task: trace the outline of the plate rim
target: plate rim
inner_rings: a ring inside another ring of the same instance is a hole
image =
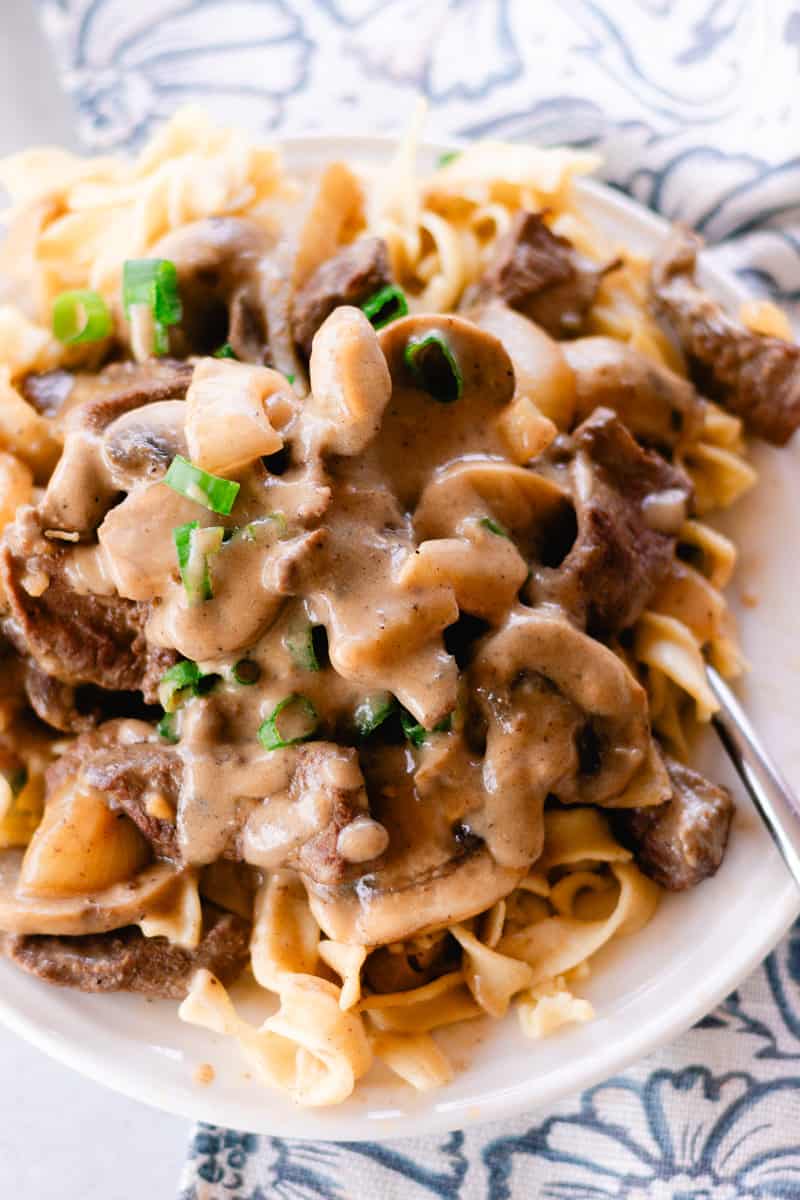
[[[324,1131],[324,1110],[302,1109],[285,1100],[286,1111],[276,1119],[275,1105],[242,1102],[198,1087],[191,1091],[152,1077],[148,1069],[109,1061],[75,1035],[70,1041],[46,1022],[24,1012],[0,991],[0,1020],[9,1030],[59,1062],[102,1085],[159,1110],[195,1120],[269,1135],[319,1140],[380,1141],[402,1137],[438,1134],[523,1114],[533,1115],[564,1098],[593,1086],[675,1039],[720,1003],[771,952],[800,913],[800,896],[787,873],[784,887],[776,893],[761,926],[759,938],[747,941],[747,953],[727,954],[717,968],[640,1028],[634,1029],[623,1042],[608,1040],[594,1051],[588,1064],[576,1057],[565,1060],[564,1069],[539,1079],[534,1075],[508,1088],[492,1087],[469,1105],[436,1103],[436,1091],[429,1093],[432,1103],[425,1109],[372,1121],[364,1112],[338,1118],[335,1139]],[[389,156],[399,141],[388,135],[309,134],[275,138],[275,144],[290,159],[318,150],[328,156],[345,155],[357,159],[359,154]],[[671,229],[668,221],[620,191],[596,179],[581,177],[575,188],[638,229],[647,238],[662,237]],[[701,260],[701,273],[711,288],[743,300],[750,293],[728,272]],[[464,147],[470,143],[451,137],[446,142],[426,141],[419,148],[426,156]]]

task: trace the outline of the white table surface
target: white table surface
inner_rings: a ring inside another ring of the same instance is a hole
[[[0,1198],[16,1200],[173,1200],[191,1128],[184,1119],[168,1116],[113,1093],[59,1065],[0,1027]],[[38,142],[74,143],[69,104],[60,93],[48,50],[37,29],[33,0],[0,0],[0,154]]]

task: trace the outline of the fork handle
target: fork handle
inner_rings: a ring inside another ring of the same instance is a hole
[[[720,706],[720,714],[713,719],[715,729],[736,771],[770,833],[796,883],[800,888],[800,803],[768,754],[735,695],[713,667],[706,667],[710,686]]]

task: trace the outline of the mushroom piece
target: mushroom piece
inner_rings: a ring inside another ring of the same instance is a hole
[[[528,556],[546,539],[548,530],[570,504],[569,494],[556,482],[522,467],[487,458],[473,458],[443,468],[428,485],[420,498],[414,514],[414,531],[419,539],[443,538],[462,532],[470,524],[483,518],[493,519]]]
[[[336,940],[374,946],[398,942],[473,916],[511,892],[541,852],[544,832],[543,810],[546,797],[553,793],[566,802],[609,803],[622,793],[648,758],[651,746],[645,693],[620,658],[547,609],[536,611],[517,608],[499,631],[480,640],[468,674],[469,689],[478,699],[463,728],[431,734],[415,753],[391,744],[368,745],[360,752],[373,817],[389,832],[388,848],[367,871],[352,868],[338,882],[326,883],[304,875],[312,911],[326,934]],[[596,761],[584,754],[583,743],[592,740]]]
[[[541,817],[546,797],[551,794],[566,802],[606,804],[622,792],[645,759],[650,743],[646,694],[624,663],[611,651],[548,609],[518,609],[510,614],[504,626],[482,642],[470,667],[469,680],[485,730],[485,752],[482,769],[486,800],[483,811],[469,822],[473,831],[484,838],[495,859],[507,867],[533,862],[542,850],[543,824]],[[595,753],[590,759],[583,749],[588,740]]]
[[[165,358],[140,364],[127,362],[111,364],[96,375],[76,374],[63,415],[65,438],[64,451],[49,480],[40,508],[44,526],[85,536],[93,532],[113,503],[119,489],[103,453],[102,437],[105,430],[125,415],[145,407],[183,399],[192,376],[193,366]]]
[[[558,529],[572,509],[569,498],[556,483],[521,467],[490,459],[476,459],[445,467],[425,489],[414,515],[414,529],[422,544],[403,562],[397,577],[401,585],[451,585],[462,611],[498,624],[513,603],[528,574],[527,559],[547,557],[552,529]]]
[[[568,344],[556,341],[537,324],[498,299],[492,299],[470,312],[470,317],[478,326],[499,338],[510,355],[514,368],[516,383],[515,397],[529,397],[542,415],[560,429],[569,429],[572,425],[575,403],[575,381],[568,357]]]
[[[342,455],[359,454],[378,433],[382,417],[391,392],[391,379],[377,336],[371,324],[360,310],[349,306],[343,306],[331,312],[314,337],[310,365],[311,394],[301,413],[300,435],[307,447]]]
[[[138,408],[119,417],[108,426],[103,436],[102,456],[113,482],[122,490],[129,490],[139,482],[155,482],[162,478],[176,454],[188,457],[184,425],[186,406],[184,401],[168,400]]]
[[[412,508],[440,465],[444,446],[450,459],[473,454],[506,457],[506,443],[495,421],[514,396],[515,382],[512,361],[500,340],[463,317],[451,315],[412,315],[390,323],[378,335],[392,380],[392,397],[384,412],[380,432],[369,449],[369,459],[390,484],[404,507]]]
[[[0,930],[15,934],[44,934],[73,936],[102,932],[136,923],[150,910],[168,901],[172,891],[179,883],[181,875],[172,865],[161,863],[146,867],[131,879],[92,894],[63,897],[44,897],[24,894],[19,887],[23,851],[11,849],[0,852]]]
[[[639,441],[666,451],[696,439],[701,433],[704,426],[706,405],[690,382],[663,365],[652,360],[631,346],[616,339],[604,337],[586,337],[563,345],[564,354],[574,376],[575,390],[575,414],[578,421],[586,420],[598,406],[612,409]]]
[[[273,245],[273,240],[264,228],[252,221],[236,217],[211,217],[185,225],[162,238],[153,249],[153,256],[172,260],[177,270],[183,314],[180,326],[171,336],[175,350],[181,354],[211,354],[227,341],[238,358],[245,362],[264,363],[268,356],[268,327],[261,294],[262,282],[260,272],[262,261]]]

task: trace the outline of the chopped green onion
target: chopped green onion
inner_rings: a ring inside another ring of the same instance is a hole
[[[309,623],[300,627],[288,630],[283,639],[283,643],[296,666],[303,670],[318,672],[321,668],[314,644],[314,627]]]
[[[261,669],[259,665],[255,660],[244,658],[234,664],[232,668],[232,675],[235,682],[242,686],[250,686],[255,684],[259,680],[261,673]]]
[[[159,701],[167,713],[172,713],[181,705],[189,691],[195,692],[200,682],[202,675],[198,664],[191,660],[181,660],[168,670],[162,677],[159,684],[158,693]]]
[[[462,151],[454,150],[452,151],[444,152],[437,158],[437,167],[442,168],[448,165],[459,157]]]
[[[510,535],[501,524],[488,517],[484,517],[479,520],[478,524],[489,531],[493,534],[510,540]]]
[[[123,304],[126,317],[130,321],[132,307],[139,305],[147,307],[152,314],[154,331],[154,352],[159,355],[168,351],[168,326],[178,323],[182,317],[182,307],[179,295],[177,269],[172,261],[165,259],[136,259],[125,261],[123,265]]]
[[[438,733],[449,732],[452,727],[452,714],[449,714],[439,722],[429,731],[416,721],[411,714],[404,709],[401,714],[401,723],[403,731],[406,737],[415,747],[419,747],[426,742],[431,733]]]
[[[385,286],[368,298],[361,306],[362,310],[377,331],[395,320],[406,315],[408,311],[408,305],[404,292],[397,285],[390,284]]]
[[[222,526],[200,527],[196,520],[172,529],[180,573],[190,605],[194,605],[212,598],[213,594],[208,563],[209,558],[220,550],[225,532]]]
[[[230,359],[238,361],[237,356],[234,351],[229,342],[224,342],[217,350],[213,352],[213,357],[220,359]]]
[[[404,354],[404,360],[419,387],[430,394],[440,403],[449,403],[461,397],[463,390],[463,377],[455,357],[444,335],[436,330],[425,334],[412,336],[407,343]]]
[[[174,458],[164,479],[165,483],[175,491],[217,513],[224,515],[230,514],[240,489],[240,484],[214,475],[195,466],[179,454]]]
[[[300,693],[291,693],[278,703],[267,719],[263,722],[258,731],[258,738],[264,748],[271,751],[304,742],[312,738],[318,727],[319,721],[317,711],[309,699]],[[290,736],[283,736],[290,733],[289,724],[300,731]],[[283,715],[284,732],[281,732],[278,722]]]
[[[156,729],[160,737],[169,744],[175,744],[180,740],[176,728],[176,714],[173,712],[166,712],[156,725]]]
[[[98,341],[106,337],[112,330],[113,324],[111,314],[102,296],[95,291],[87,290],[65,291],[55,298],[52,310],[52,328],[55,337],[65,345],[74,345]]]
[[[296,377],[295,373],[287,373],[285,377],[291,386],[294,384]]]
[[[393,695],[388,690],[368,696],[357,705],[354,714],[354,723],[361,736],[368,736],[381,726],[397,708],[397,703]]]

